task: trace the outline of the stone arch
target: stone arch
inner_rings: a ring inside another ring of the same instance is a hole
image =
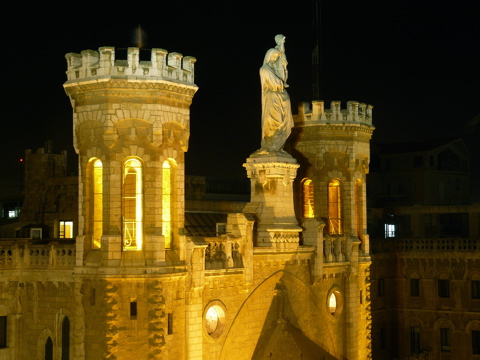
[[[219,359],[228,359],[231,352],[241,350],[246,359],[256,358],[260,356],[256,351],[258,344],[266,345],[269,341],[269,336],[274,336],[276,329],[271,328],[283,323],[283,329],[290,329],[299,333],[321,354],[327,359],[334,359],[337,352],[336,346],[332,332],[332,323],[326,322],[326,326],[320,327],[312,325],[330,316],[324,297],[320,299],[308,285],[294,274],[284,270],[279,270],[261,282],[244,301],[235,315],[227,332],[220,354]],[[315,342],[311,339],[329,339],[320,344]],[[249,324],[249,335],[244,332],[246,322]],[[256,340],[252,341],[253,336]]]
[[[55,358],[63,360],[68,359],[72,359],[73,329],[73,325],[72,321],[73,317],[71,313],[65,308],[60,308],[56,315],[55,322],[55,337],[51,340],[54,340],[54,353],[59,355]],[[68,354],[62,356],[62,346],[65,342],[64,336],[65,332],[65,321],[68,320],[69,325],[68,329],[68,333],[69,337],[68,342],[69,345]]]
[[[46,341],[50,338],[54,345],[55,343],[55,337],[53,333],[50,329],[44,329],[40,334],[37,341],[37,359],[40,360],[45,360],[45,349]],[[54,351],[54,355],[55,357],[55,353]]]
[[[18,346],[16,339],[18,339],[22,336],[20,333],[20,329],[19,322],[20,320],[18,315],[22,315],[22,308],[18,298],[13,295],[9,293],[0,293],[0,316],[6,316],[6,331],[7,329],[6,338],[6,343],[7,347],[2,350],[2,355],[6,357],[3,358],[16,358],[17,351],[19,351]],[[19,286],[24,286],[24,284],[20,282]]]

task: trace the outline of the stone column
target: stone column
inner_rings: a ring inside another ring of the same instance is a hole
[[[251,181],[251,202],[245,206],[243,213],[256,214],[258,222],[256,246],[267,247],[272,247],[279,251],[289,251],[298,249],[300,228],[295,216],[293,198],[293,181],[299,166],[294,158],[284,152],[263,152],[259,150],[250,156],[244,166]]]

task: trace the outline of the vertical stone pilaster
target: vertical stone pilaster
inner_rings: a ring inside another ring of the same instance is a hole
[[[82,286],[83,282],[78,278],[74,285],[75,311],[73,314],[73,345],[74,351],[73,356],[73,360],[85,360],[85,313],[83,305],[83,301]]]

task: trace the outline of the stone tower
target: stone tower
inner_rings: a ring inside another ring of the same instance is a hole
[[[346,344],[345,355],[349,359],[364,359],[371,355],[370,334],[370,322],[369,268],[370,264],[369,245],[366,222],[366,176],[368,172],[370,153],[369,143],[374,129],[372,125],[372,106],[352,101],[348,102],[346,108],[342,108],[340,101],[332,101],[329,109],[325,109],[323,101],[313,101],[313,104],[304,103],[300,105],[295,121],[292,152],[299,162],[300,166],[296,184],[297,195],[296,212],[303,228],[303,245],[317,246],[317,261],[315,265],[315,274],[326,286],[330,279],[334,279],[329,285],[344,307]]]
[[[184,154],[187,150],[190,131],[189,106],[198,87],[194,84],[194,58],[161,49],[151,49],[151,61],[140,61],[140,49],[128,48],[128,60],[115,60],[115,47],[101,47],[99,51],[85,50],[80,54],[70,53],[66,55],[68,81],[63,85],[73,106],[74,128],[74,147],[79,156],[79,228],[77,240],[77,265],[90,264],[113,266],[124,264],[159,265],[167,259],[166,254],[170,252],[170,259],[183,259],[184,239],[177,230],[183,228],[184,166]]]

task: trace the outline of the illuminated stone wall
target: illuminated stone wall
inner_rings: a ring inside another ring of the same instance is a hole
[[[318,101],[311,110],[304,106],[296,121],[295,136],[298,141],[287,166],[281,165],[284,156],[274,159],[269,166],[276,177],[269,183],[278,185],[278,197],[272,190],[267,206],[281,206],[278,219],[267,209],[264,213],[282,233],[277,244],[265,242],[259,247],[258,196],[244,207],[243,212],[228,212],[226,232],[213,237],[187,236],[184,230],[185,198],[184,154],[187,150],[190,127],[189,107],[196,88],[193,82],[193,59],[158,49],[151,50],[151,61],[140,61],[139,49],[129,49],[126,60],[116,59],[114,48],[100,48],[98,52],[89,50],[67,56],[68,68],[65,88],[74,109],[74,144],[79,157],[79,230],[75,245],[55,242],[36,244],[29,239],[1,242],[0,247],[0,270],[9,275],[2,280],[0,296],[0,315],[8,315],[9,359],[43,358],[48,335],[52,338],[54,358],[59,358],[62,350],[61,321],[67,316],[70,322],[70,359],[150,359],[229,360],[266,359],[338,359],[363,360],[371,357],[370,338],[369,259],[365,212],[365,192],[365,175],[368,169],[372,108],[350,102],[346,110],[332,105],[333,111],[322,110]],[[141,190],[143,244],[134,248],[125,245],[125,203],[140,201],[136,192],[128,198],[123,192],[130,186],[136,191]],[[334,236],[326,232],[328,182],[332,177],[342,180],[343,233]],[[306,219],[302,213],[300,186],[294,185],[306,176],[314,182],[314,217]],[[164,218],[167,189],[171,192],[172,247],[167,249]],[[93,239],[95,222],[100,219],[102,236],[98,244]],[[96,204],[94,188],[102,183],[101,208]],[[92,166],[95,160],[101,160],[102,177],[96,177]],[[253,187],[262,186],[260,176],[251,176]],[[165,160],[171,165],[170,182],[166,181]],[[131,158],[138,168],[125,169]],[[360,191],[355,190],[355,180],[362,179]],[[195,210],[203,210],[198,197]],[[298,165],[300,175],[293,179]],[[133,182],[124,183],[133,174]],[[202,187],[201,180],[192,185]]]

